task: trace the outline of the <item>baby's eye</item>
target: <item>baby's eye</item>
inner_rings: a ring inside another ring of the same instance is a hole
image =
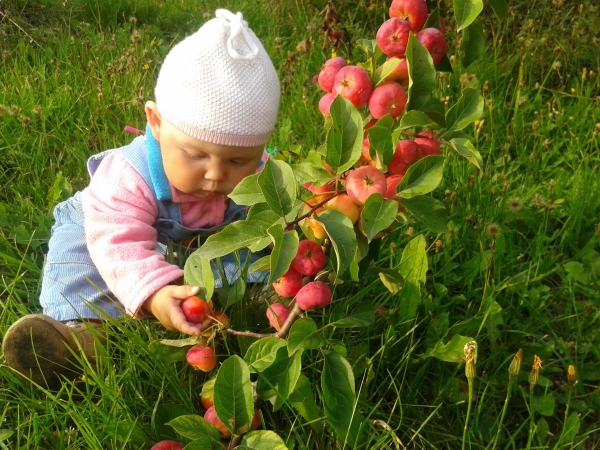
[[[194,160],[198,160],[203,158],[204,156],[205,155],[193,152],[185,151],[184,149],[184,151],[189,158]]]
[[[247,164],[247,161],[245,160],[231,160],[231,163],[234,165],[243,165]]]

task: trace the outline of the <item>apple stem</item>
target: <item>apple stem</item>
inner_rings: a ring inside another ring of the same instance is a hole
[[[249,331],[240,331],[229,328],[224,328],[223,330],[234,335],[238,335],[242,336],[251,337],[258,339],[266,337],[271,337],[277,335],[275,333],[269,334],[265,334],[257,333]]]
[[[337,196],[338,196],[345,192],[346,191],[337,191],[325,200],[313,206],[312,207],[310,211],[294,220],[294,221],[287,223],[287,228],[294,226],[300,222],[301,221],[311,216],[315,210],[322,206],[329,201]]]
[[[236,448],[241,442],[242,441],[242,437],[240,436],[232,436],[227,448],[227,450],[232,450]]]
[[[288,317],[280,329],[275,335],[277,337],[281,339],[286,338],[292,325],[298,318],[302,312],[302,310],[296,302]]]

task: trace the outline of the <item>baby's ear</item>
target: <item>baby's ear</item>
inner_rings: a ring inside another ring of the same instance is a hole
[[[156,103],[152,101],[148,101],[145,106],[145,110],[147,121],[150,126],[153,135],[156,140],[159,140],[161,120],[161,116],[157,108]]]

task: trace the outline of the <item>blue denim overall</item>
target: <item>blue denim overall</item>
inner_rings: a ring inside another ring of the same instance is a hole
[[[44,266],[40,300],[44,313],[60,321],[83,319],[102,319],[103,313],[116,318],[125,314],[124,306],[112,295],[91,259],[85,240],[84,221],[81,200],[81,193],[77,192],[74,196],[56,206],[54,210],[55,223],[52,228],[49,248]],[[245,219],[247,211],[246,207],[237,205],[231,200],[222,225],[210,228],[189,229],[183,226],[179,204],[172,202],[170,188],[163,168],[159,145],[148,131],[145,136],[136,137],[130,144],[119,149],[108,150],[89,158],[87,165],[88,171],[92,177],[105,155],[115,151],[120,151],[142,177],[151,189],[158,206],[158,217],[153,225],[158,235],[157,251],[166,256],[168,241],[179,241],[199,236],[208,236],[215,233],[231,222]],[[240,277],[239,267],[233,255],[228,255],[220,259],[229,285]],[[268,276],[268,272],[256,272],[248,275],[247,282],[261,282]],[[222,280],[213,261],[212,265],[215,278],[215,289],[223,286]],[[250,255],[250,264],[264,255],[257,253]],[[240,260],[243,265],[247,258],[248,252],[240,252]]]

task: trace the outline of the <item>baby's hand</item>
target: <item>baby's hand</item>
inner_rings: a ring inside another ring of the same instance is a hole
[[[185,286],[167,285],[157,291],[144,302],[143,309],[156,317],[167,330],[172,331],[178,331],[190,335],[198,335],[208,328],[213,320],[207,318],[202,324],[194,324],[186,321],[185,317],[181,309],[181,304],[184,299],[198,293],[199,287],[184,285]]]

